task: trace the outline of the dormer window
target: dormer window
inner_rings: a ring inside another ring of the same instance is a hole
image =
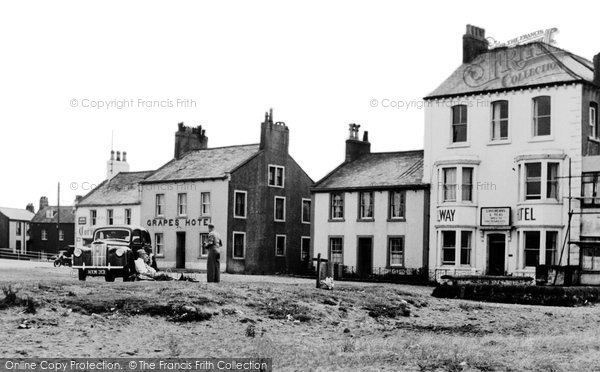
[[[467,142],[467,105],[457,105],[452,107],[452,143]]]
[[[541,96],[533,98],[533,136],[547,136],[551,134],[551,101],[550,96]]]

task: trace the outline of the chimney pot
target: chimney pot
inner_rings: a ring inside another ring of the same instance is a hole
[[[364,131],[363,136],[363,142],[369,142],[368,139],[368,131]]]
[[[117,151],[116,154],[116,161],[120,161],[120,151]]]
[[[115,151],[113,150],[111,150],[111,153],[110,160],[114,160]]]
[[[125,162],[126,162],[126,158],[127,152],[124,151],[122,154],[122,161]]]

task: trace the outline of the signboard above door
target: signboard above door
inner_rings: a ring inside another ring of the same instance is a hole
[[[511,222],[510,216],[511,214],[511,207],[482,207],[480,211],[480,226],[510,226]]]

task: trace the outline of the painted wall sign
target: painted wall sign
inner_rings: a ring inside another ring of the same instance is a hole
[[[162,218],[147,219],[147,226],[150,227],[162,226],[177,227],[205,226],[207,226],[211,221],[211,217],[202,217],[193,219],[187,218],[172,218],[168,219]]]
[[[482,207],[480,211],[480,226],[510,226],[511,223],[510,219],[511,211],[511,207]]]
[[[81,225],[85,225],[86,223],[86,217],[79,217],[78,220],[78,224]]]
[[[513,48],[493,50],[483,55],[464,68],[463,73],[463,81],[468,87],[480,90],[487,90],[500,89],[509,87],[536,84],[561,80],[561,76],[569,77],[568,73],[558,63],[565,57],[565,53],[559,50],[541,47],[537,44],[529,44]]]
[[[535,213],[533,207],[521,207],[523,208],[518,208],[517,213],[517,217],[518,221],[536,221]]]
[[[80,226],[78,230],[78,235],[84,238],[90,238],[93,236],[94,228],[89,227],[85,226]]]
[[[438,212],[438,221],[441,222],[454,222],[456,210],[454,209],[439,209]]]

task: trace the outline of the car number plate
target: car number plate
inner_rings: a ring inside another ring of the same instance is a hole
[[[88,271],[87,269],[87,274],[90,275],[105,275],[106,273],[107,272],[103,269],[89,269]]]

